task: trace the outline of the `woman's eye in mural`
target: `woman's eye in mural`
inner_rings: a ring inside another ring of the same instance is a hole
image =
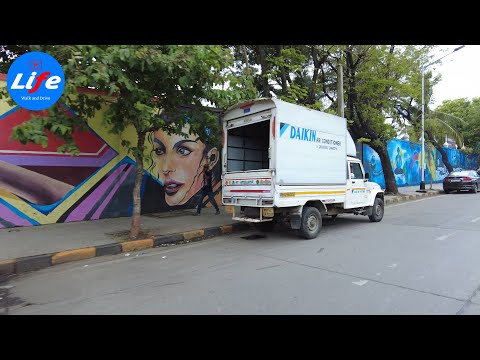
[[[186,156],[190,154],[193,151],[187,148],[188,147],[181,146],[177,148],[176,151],[179,155]]]
[[[162,148],[157,148],[155,149],[154,150],[155,154],[158,156],[165,154],[165,150]]]

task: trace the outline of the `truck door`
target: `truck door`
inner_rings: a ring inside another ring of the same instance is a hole
[[[360,162],[348,161],[347,169],[348,174],[345,204],[345,208],[353,208],[367,206],[367,196],[364,173]]]

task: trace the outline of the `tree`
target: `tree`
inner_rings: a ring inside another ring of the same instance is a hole
[[[452,139],[458,144],[459,148],[464,148],[464,141],[461,132],[455,129],[454,123],[461,123],[463,120],[455,116],[437,111],[432,111],[427,118],[424,119],[424,123],[425,133],[428,139],[440,153],[442,157],[442,160],[449,172],[453,171],[453,168],[448,159],[447,154],[439,142],[445,134]]]
[[[7,73],[9,68],[12,63],[18,56],[22,55],[28,51],[28,45],[0,45],[0,73]]]
[[[322,67],[325,59],[323,46],[311,45],[239,45],[234,47],[237,61],[250,67],[255,87],[262,97],[276,97],[286,101],[313,108],[321,109],[322,105],[320,101],[319,91],[322,87],[321,81],[323,72]]]
[[[395,137],[395,132],[392,126],[386,120],[394,121],[398,117],[397,104],[410,101],[420,93],[419,85],[420,59],[427,54],[431,47],[385,45],[375,46],[363,45],[359,46],[347,45],[342,50],[345,67],[346,107],[345,114],[350,123],[350,130],[353,138],[358,141],[367,143],[379,154],[384,173],[386,186],[385,193],[398,193],[398,189],[396,184],[387,149],[387,142]]]
[[[336,113],[337,103],[337,67],[340,63],[344,69],[344,85],[346,104],[345,115],[348,121],[350,132],[354,140],[367,143],[379,153],[384,171],[387,193],[398,193],[398,191],[386,146],[387,142],[395,136],[395,132],[387,120],[394,122],[398,116],[395,106],[399,102],[404,103],[420,97],[420,69],[421,61],[431,50],[433,46],[406,46],[384,45],[378,46],[358,45],[303,45],[299,46],[285,45],[263,45],[240,48],[235,51],[237,60],[241,61],[247,58],[251,67],[256,66],[260,71],[254,75],[256,87],[266,96],[275,96],[284,100],[331,113]]]
[[[444,164],[449,172],[454,170],[448,159],[448,155],[439,142],[446,134],[463,148],[464,141],[463,136],[459,128],[465,123],[462,119],[450,114],[445,113],[438,111],[427,111],[424,117],[424,132],[426,136],[425,141],[433,145],[440,153]],[[404,125],[411,140],[415,142],[421,141],[422,128],[421,125],[421,112],[416,106],[409,106],[405,109],[399,104],[397,104],[397,110],[400,117],[404,119]]]
[[[78,150],[72,136],[74,129],[82,129],[89,119],[104,105],[108,105],[104,120],[105,125],[110,127],[110,132],[121,135],[128,127],[134,127],[138,139],[132,143],[122,139],[122,144],[128,147],[136,162],[136,171],[133,195],[133,211],[130,234],[131,239],[137,238],[140,232],[140,219],[141,209],[140,188],[142,178],[146,133],[158,130],[180,134],[187,119],[190,125],[190,133],[197,134],[202,142],[219,143],[219,137],[217,116],[202,106],[202,101],[208,101],[215,105],[226,106],[237,101],[239,96],[235,86],[228,92],[218,88],[232,75],[224,69],[232,63],[233,59],[228,48],[219,46],[179,45],[120,45],[82,46],[30,46],[29,51],[42,51],[50,54],[59,61],[64,70],[66,82],[64,92],[57,105],[49,108],[45,116],[37,116],[15,128],[12,137],[25,144],[30,141],[39,144],[45,144],[48,140],[45,130],[66,141],[65,145],[58,150],[75,154]],[[78,87],[91,87],[105,91],[106,96],[94,95],[78,92]],[[76,116],[72,118],[63,105],[74,112]],[[205,128],[210,128],[211,132],[204,132]]]
[[[462,134],[460,128],[464,122],[461,118],[435,110],[425,114],[424,121],[424,130],[426,137],[425,141],[430,142],[440,153],[444,164],[449,172],[453,171],[453,167],[450,163],[446,152],[441,143],[442,139],[446,135],[456,142],[461,149],[464,145],[464,139]],[[414,141],[420,141],[417,139],[421,139],[421,122],[418,120],[421,115],[415,115],[419,113],[415,108],[409,109],[408,119],[412,125],[410,128],[409,134]],[[413,117],[411,111],[415,111]]]
[[[476,154],[480,154],[480,98],[476,97],[470,101],[465,98],[456,99],[443,101],[441,105],[436,108],[437,111],[450,114],[464,120],[458,125],[458,129],[462,134],[468,151]]]

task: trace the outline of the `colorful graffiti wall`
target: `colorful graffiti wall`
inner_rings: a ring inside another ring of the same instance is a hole
[[[73,134],[81,152],[77,157],[55,151],[61,142],[52,137],[46,148],[33,144],[24,145],[10,139],[12,128],[31,118],[30,111],[18,107],[10,108],[2,103],[0,117],[0,228],[101,219],[131,215],[135,164],[133,158],[121,144],[121,139],[128,139],[132,142],[136,141],[136,135],[132,128],[120,136],[111,134],[101,123],[102,110],[89,122],[89,130]],[[202,178],[201,174],[205,158],[209,159],[213,174],[214,192],[217,203],[221,205],[221,185],[220,150],[195,140],[196,136],[192,135],[186,138],[175,135],[168,135],[160,131],[148,135],[142,187],[142,213],[151,213],[196,207],[200,201]],[[204,204],[210,206],[206,198]],[[184,130],[188,132],[188,124]]]
[[[420,184],[421,178],[421,144],[413,143],[403,140],[395,139],[387,142],[387,149],[394,174],[397,186],[415,186]],[[444,178],[448,175],[448,171],[443,163],[440,152],[433,147],[426,145],[425,160],[426,165],[425,180],[427,184],[431,182],[435,183],[442,182]],[[363,151],[363,163],[366,172],[369,172],[371,180],[378,183],[383,188],[385,188],[385,182],[382,165],[377,152],[367,145],[364,144]],[[467,155],[456,149],[452,149],[444,148],[447,154],[449,160],[454,169],[474,169],[478,168],[478,157],[474,155]]]
[[[112,134],[102,125],[103,109],[88,123],[88,131],[73,134],[81,152],[77,157],[55,151],[62,143],[51,136],[47,148],[33,144],[24,145],[10,139],[13,127],[30,119],[32,112],[18,107],[11,107],[3,100],[0,104],[0,228],[80,221],[127,216],[131,216],[135,161],[122,144],[121,138],[136,142],[136,134],[132,127],[119,136]],[[147,135],[143,180],[141,189],[143,214],[195,208],[201,199],[202,169],[207,158],[213,171],[214,192],[217,203],[221,205],[221,150],[196,140],[196,134],[187,137],[171,135],[158,131]],[[398,186],[418,185],[420,181],[420,145],[400,140],[393,140],[388,143],[388,152]],[[363,153],[363,163],[372,180],[385,187],[383,171],[378,154],[365,144],[357,153]],[[425,176],[426,182],[440,182],[448,174],[438,151],[428,149],[426,162],[427,168]],[[477,157],[466,155],[457,150],[446,149],[450,161],[454,168],[477,168]],[[202,205],[211,206],[206,197]],[[187,124],[183,131],[187,134],[189,129]]]

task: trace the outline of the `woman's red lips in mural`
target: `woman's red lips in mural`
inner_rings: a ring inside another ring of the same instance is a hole
[[[164,182],[165,190],[165,191],[167,195],[172,195],[176,194],[184,183],[173,180],[168,180]]]

